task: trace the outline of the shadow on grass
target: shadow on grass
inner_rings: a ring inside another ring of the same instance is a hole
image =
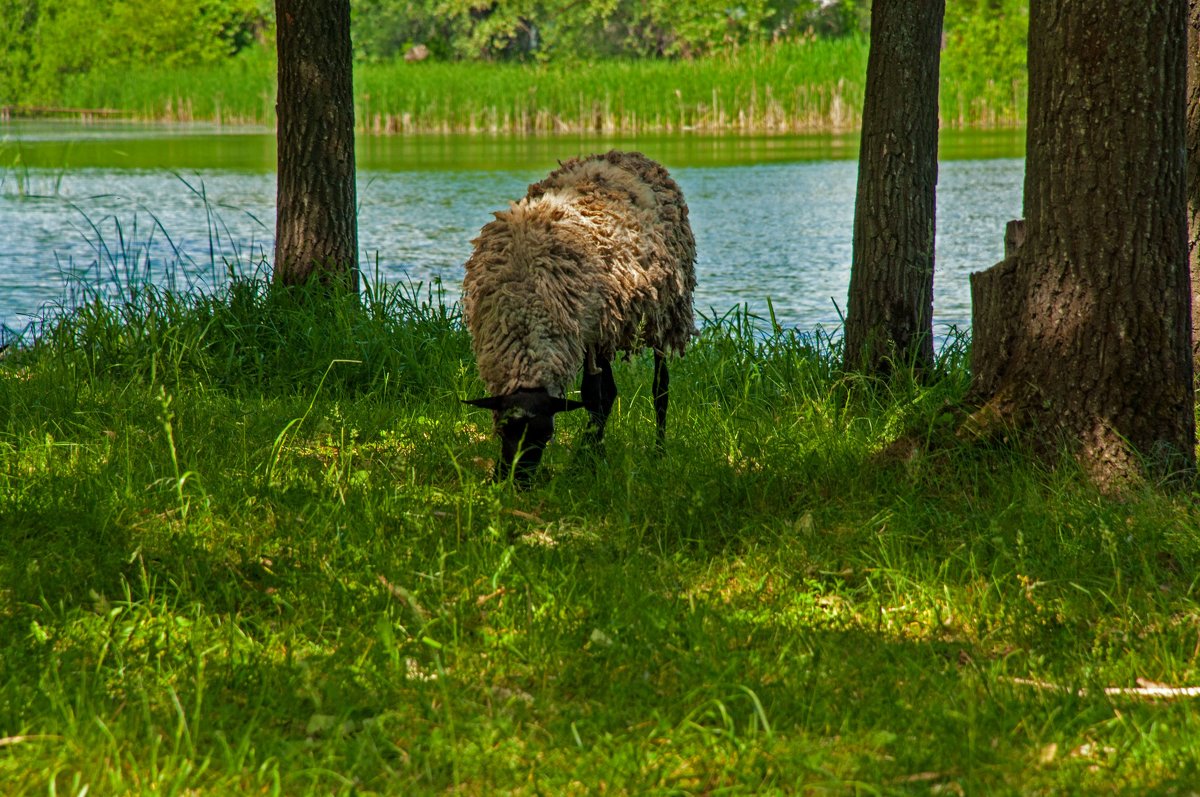
[[[961,368],[932,386],[896,383],[883,390],[837,373],[829,341],[756,336],[744,328],[710,329],[674,374],[667,456],[657,456],[645,360],[622,364],[606,459],[587,469],[569,465],[584,419],[562,424],[541,487],[525,493],[487,483],[496,442],[454,399],[473,383],[464,333],[449,315],[407,325],[384,314],[360,328],[277,323],[254,293],[240,311],[196,305],[168,324],[169,307],[95,318],[3,364],[0,397],[5,466],[0,519],[0,734],[38,733],[69,741],[0,761],[23,772],[147,772],[169,760],[184,786],[256,790],[279,779],[282,791],[418,790],[683,792],[942,788],[974,793],[1111,784],[1163,792],[1196,773],[1196,721],[1183,705],[1117,707],[1096,688],[1143,678],[1176,684],[1196,681],[1195,575],[1200,549],[1192,500],[1148,488],[1135,502],[1103,499],[1068,471],[1046,472],[1011,450],[944,446],[946,412],[965,385]],[[364,373],[332,374],[328,358],[346,356],[330,329],[371,337]],[[1062,684],[1061,692],[1019,687],[1013,675]]]

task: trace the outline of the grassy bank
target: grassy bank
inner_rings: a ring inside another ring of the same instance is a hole
[[[209,298],[140,291],[122,303],[92,303],[52,327],[36,346],[0,358],[0,778],[7,794],[118,794],[729,793],[1189,793],[1200,776],[1200,731],[1193,701],[1105,693],[1105,687],[1200,684],[1196,574],[1200,553],[1196,497],[1149,488],[1127,501],[1102,499],[1071,471],[1047,473],[1014,451],[957,447],[947,433],[967,380],[962,346],[948,347],[933,385],[874,386],[838,372],[838,353],[825,338],[761,331],[737,314],[708,321],[690,354],[673,369],[669,453],[655,456],[647,361],[621,363],[607,458],[592,469],[571,459],[583,419],[564,420],[547,462],[550,480],[526,494],[488,483],[491,421],[457,402],[480,389],[456,312],[425,292],[376,288],[364,310],[282,300],[249,281]]]
[[[534,65],[469,63],[359,64],[355,74],[357,124],[366,131],[393,133],[440,132],[637,134],[650,132],[769,133],[853,130],[859,125],[868,45],[863,37],[744,47],[732,55],[677,61],[611,61],[598,63]],[[218,66],[169,70],[156,68],[84,75],[69,84],[60,102],[70,107],[120,109],[143,119],[273,124],[274,64],[269,55],[257,50]],[[976,75],[969,60],[949,59],[943,72],[942,111],[944,124],[955,126],[1000,126],[1022,124],[1024,111],[1024,75]]]

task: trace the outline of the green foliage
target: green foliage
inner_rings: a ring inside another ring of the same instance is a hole
[[[572,0],[507,0],[482,4],[474,0],[418,0],[402,3],[385,0],[357,0],[353,6],[354,37],[359,58],[370,61],[393,59],[414,44],[425,44],[436,57],[496,60],[561,60],[655,56],[695,56],[727,50],[746,44],[792,38],[817,25],[825,33],[842,33],[850,29],[845,20],[853,14],[854,3],[842,2],[826,8],[815,0],[748,0],[732,6],[723,0],[698,0],[686,4],[664,0],[606,0],[583,3]]]
[[[37,67],[38,61],[31,43],[38,19],[38,0],[0,0],[0,105],[13,103],[26,97],[31,78]]]
[[[87,0],[6,0],[5,18],[13,27],[1,34],[0,48],[14,56],[0,80],[0,103],[53,103],[73,76],[138,68],[150,63],[163,68],[220,62],[263,38],[269,4],[264,0],[117,0],[105,4]]]
[[[958,124],[1015,122],[1023,119],[1027,93],[1026,60],[1026,42],[1029,19],[1028,0],[949,0],[945,19],[946,43],[942,58],[942,72],[957,76],[949,90],[944,84],[940,100],[943,119]]]

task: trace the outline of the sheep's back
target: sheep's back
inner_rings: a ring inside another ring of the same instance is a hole
[[[639,153],[613,153],[568,161],[545,179],[530,186],[526,197],[483,228],[467,265],[465,312],[483,379],[495,395],[521,387],[544,386],[561,393],[571,383],[587,349],[591,348],[607,358],[649,346],[659,351],[683,353],[693,333],[694,243],[682,194],[665,169]]]
[[[464,318],[469,331],[481,376],[492,395],[502,395],[523,387],[544,387],[561,396],[573,380],[594,330],[604,322],[601,317],[608,307],[609,280],[583,252],[592,242],[586,231],[590,224],[576,209],[563,203],[522,201],[496,214],[473,242],[475,249],[467,262],[464,283]]]
[[[651,290],[627,292],[629,303],[623,314],[645,322],[639,342],[664,352],[675,351],[682,354],[694,333],[693,296],[696,283],[695,268],[695,244],[682,191],[664,167],[641,153],[614,150],[604,154],[567,160],[541,181],[530,186],[527,195],[529,199],[555,193],[577,196],[582,203],[602,205],[613,210],[615,227],[632,226],[643,243],[635,255],[641,275],[640,284]],[[627,330],[614,348],[634,352],[640,347],[636,333]]]

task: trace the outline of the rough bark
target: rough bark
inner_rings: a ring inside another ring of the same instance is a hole
[[[1187,32],[1187,79],[1188,89],[1187,112],[1187,158],[1189,257],[1192,292],[1192,347],[1194,372],[1200,373],[1200,344],[1197,333],[1200,328],[1200,256],[1200,0],[1189,0],[1189,24]]]
[[[278,148],[276,237],[274,275],[276,283],[295,286],[316,279],[329,286],[356,292],[358,287],[354,128],[349,0],[276,0],[278,67],[277,129]]]
[[[863,114],[851,274],[845,336],[845,367],[886,376],[895,364],[912,364],[919,370],[927,370],[933,363],[932,307],[935,189],[937,176],[938,80],[944,0],[876,0],[872,7],[871,38]]]
[[[1016,254],[1024,241],[1025,231],[1024,220],[1015,220],[1008,223],[1005,234],[1004,260],[990,268],[970,275],[970,286],[972,298],[972,337],[971,364],[972,382],[969,400],[983,400],[994,394],[1009,363],[1017,336],[1016,322],[1019,314],[1013,310],[1020,305],[1021,297],[1016,277]]]
[[[1142,476],[1144,463],[1159,469],[1194,466],[1195,427],[1193,415],[1184,120],[1186,92],[1185,33],[1188,0],[1131,3],[1124,0],[1032,0],[1030,10],[1029,101],[1025,195],[1026,240],[1013,259],[1011,311],[1015,319],[1011,354],[986,405],[972,419],[976,431],[1002,426],[1036,432],[1031,438],[1051,459],[1065,442],[1098,485],[1111,488]]]

